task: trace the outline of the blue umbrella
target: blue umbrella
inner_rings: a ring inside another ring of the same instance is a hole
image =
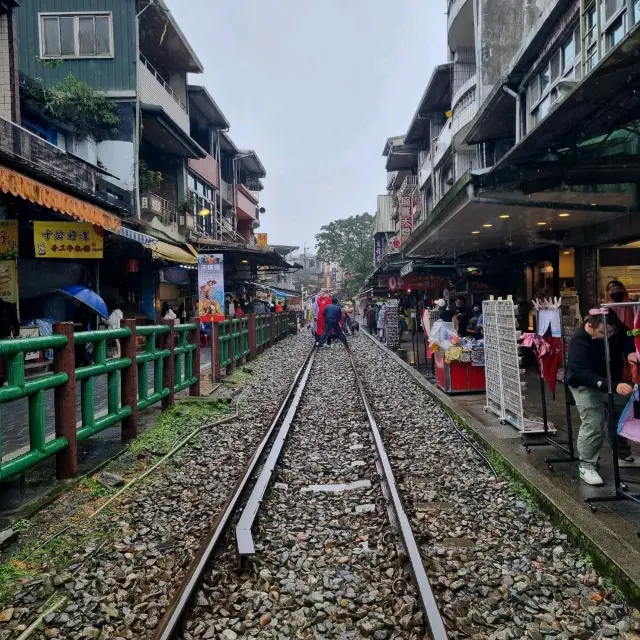
[[[109,315],[106,304],[98,294],[89,289],[79,285],[70,285],[59,289],[58,291],[75,300],[77,300],[91,309],[97,314],[107,319]]]

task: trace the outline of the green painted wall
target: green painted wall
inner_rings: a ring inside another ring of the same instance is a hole
[[[136,89],[135,0],[27,0],[16,10],[19,38],[19,69],[29,77],[41,79],[46,86],[50,87],[70,74],[99,90],[106,91],[123,91]],[[63,64],[57,68],[49,68],[38,61],[40,53],[38,14],[42,12],[75,12],[112,11],[114,42],[114,58],[104,59],[82,59],[64,60]]]

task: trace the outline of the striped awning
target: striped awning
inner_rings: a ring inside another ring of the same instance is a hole
[[[114,233],[119,233],[122,225],[120,219],[97,206],[65,193],[5,167],[0,166],[0,191],[13,195],[84,222],[94,224]]]
[[[149,248],[154,247],[158,242],[157,238],[131,229],[123,226],[117,234],[128,239],[139,243]]]

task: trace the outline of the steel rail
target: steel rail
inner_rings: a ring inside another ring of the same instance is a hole
[[[409,559],[412,572],[426,618],[426,622],[431,632],[433,640],[448,640],[447,632],[427,576],[411,526],[401,501],[393,471],[378,427],[366,394],[365,388],[359,375],[351,351],[349,355],[359,391],[365,408],[382,469],[393,509]]]
[[[236,528],[236,541],[238,553],[241,558],[253,555],[255,551],[255,547],[252,530],[257,514],[277,463],[291,426],[296,414],[303,393],[314,362],[315,350],[308,363],[295,395],[291,403],[268,456],[241,515]]]
[[[231,492],[230,496],[224,507],[215,520],[209,533],[203,540],[199,549],[190,566],[185,578],[154,633],[153,640],[170,640],[174,638],[179,629],[182,619],[188,608],[191,599],[223,535],[227,529],[250,480],[261,458],[271,439],[272,435],[296,389],[300,378],[307,369],[314,356],[314,349],[311,349],[306,357],[304,362],[297,372],[267,432],[257,447]]]

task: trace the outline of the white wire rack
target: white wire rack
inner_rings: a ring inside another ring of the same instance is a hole
[[[503,421],[508,422],[521,431],[525,431],[527,427],[524,417],[522,398],[514,306],[512,300],[483,301],[483,310],[485,349],[485,370],[487,393],[486,410],[495,413]]]

